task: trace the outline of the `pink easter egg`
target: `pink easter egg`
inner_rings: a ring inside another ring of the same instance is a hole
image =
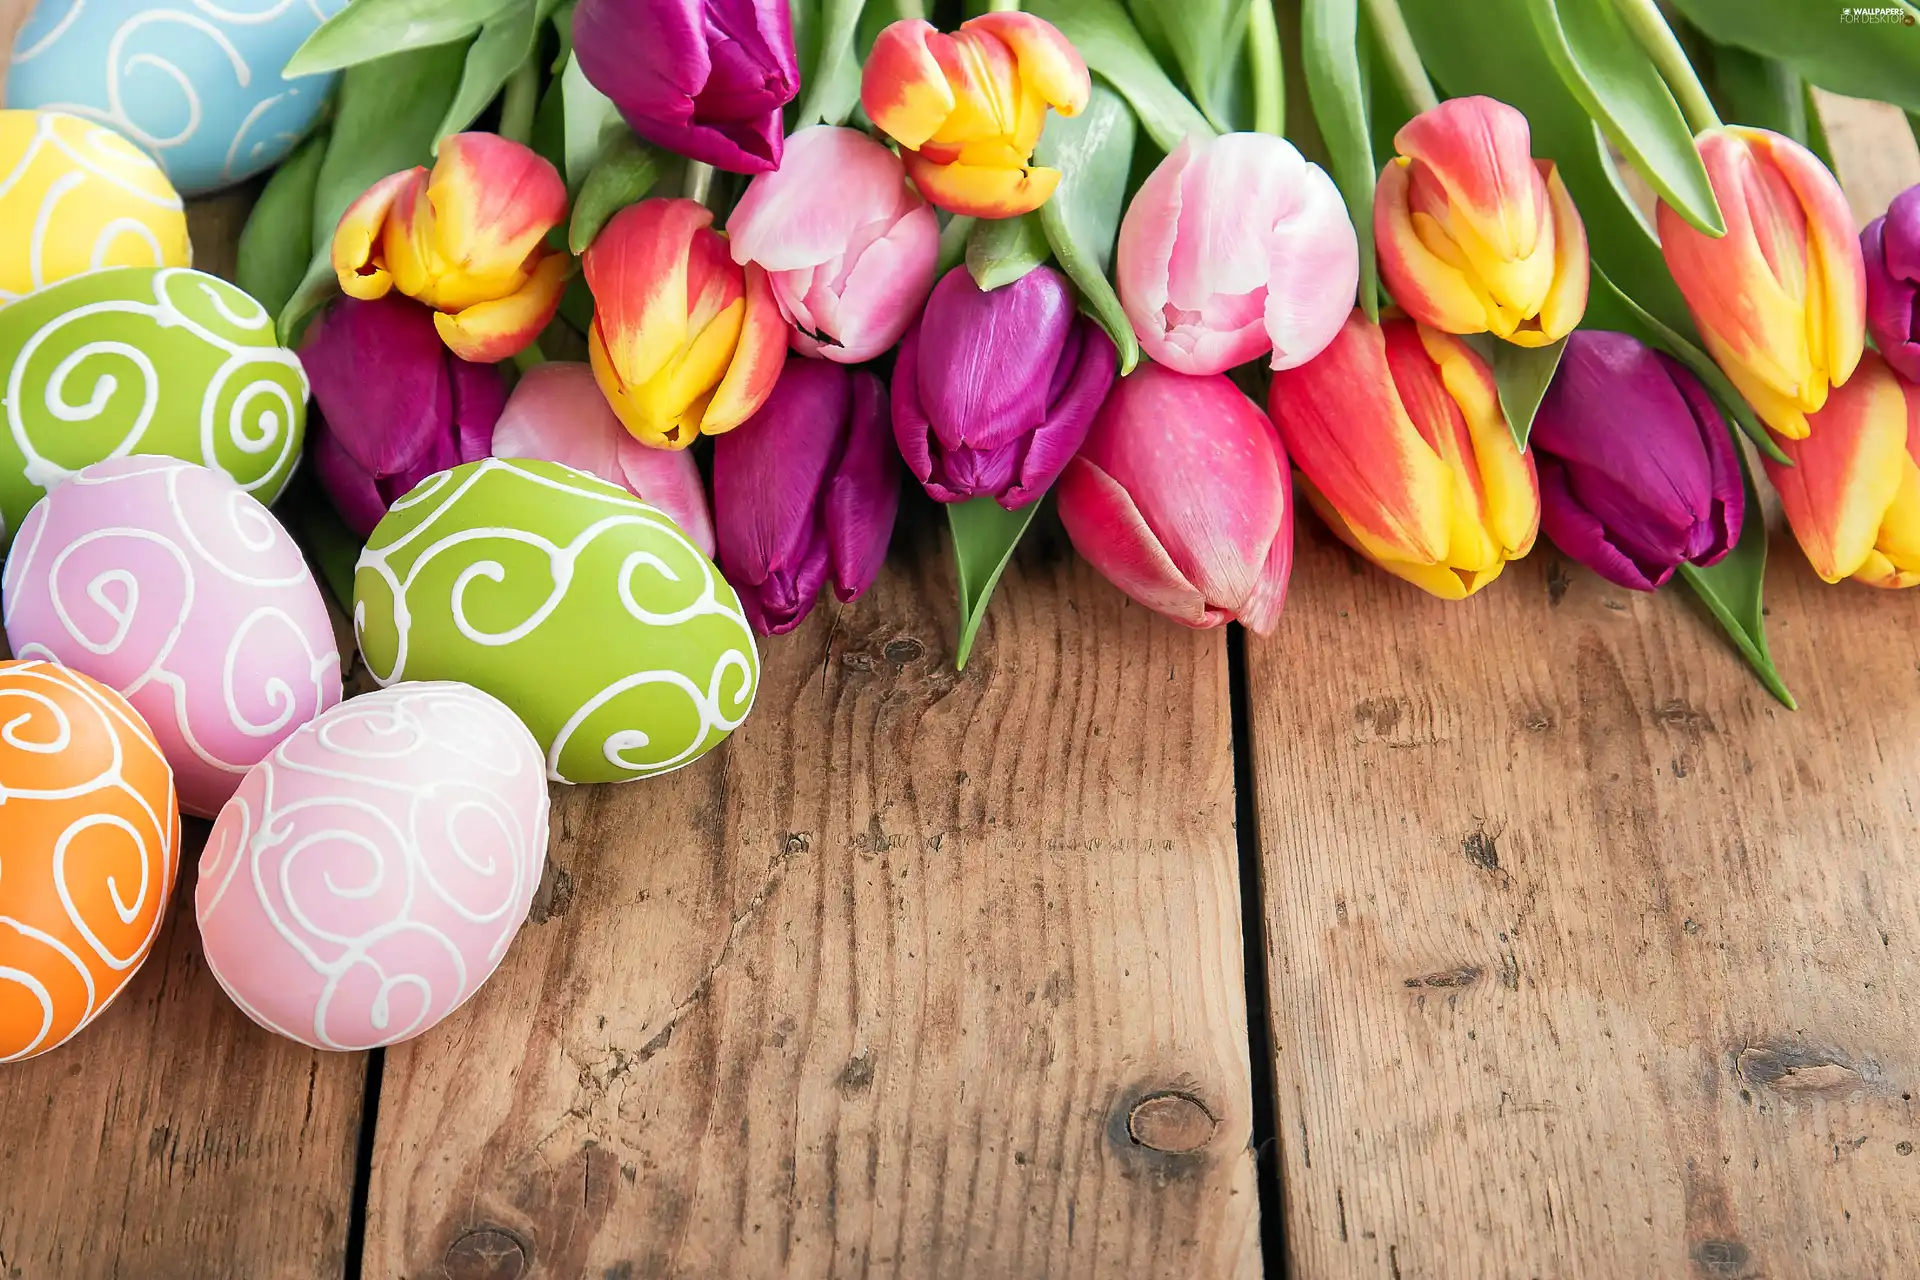
[[[526,916],[544,865],[549,805],[544,755],[530,732],[504,703],[470,686],[451,682],[411,682],[355,697],[300,728],[250,771],[215,823],[201,859],[195,903],[206,962],[228,995],[259,1025],[317,1049],[352,1050],[391,1045],[424,1032],[460,1006],[493,973]]]
[[[183,811],[211,818],[234,792],[246,772],[292,732],[341,699],[339,653],[324,599],[297,545],[269,511],[224,473],[170,458],[130,455],[88,465],[49,492],[24,518],[0,579],[0,615],[15,658],[44,658],[82,672],[124,695],[150,725],[174,773]]]

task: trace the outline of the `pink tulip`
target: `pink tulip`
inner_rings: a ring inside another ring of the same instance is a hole
[[[1119,232],[1116,268],[1118,294],[1143,349],[1153,360],[1183,374],[1218,374],[1271,350],[1273,370],[1296,368],[1321,352],[1339,331],[1355,301],[1359,267],[1357,238],[1339,193],[1329,176],[1278,136],[1235,132],[1209,141],[1191,136],[1157,166],[1129,205]]]
[[[891,150],[857,130],[820,125],[802,129],[788,138],[779,169],[754,177],[727,223],[732,255],[737,264],[756,263],[767,271],[780,312],[793,328],[791,346],[803,355],[853,364],[869,360],[895,345],[918,313],[933,285],[940,233],[933,209],[906,184],[904,164]]]
[[[1269,634],[1279,619],[1291,569],[1293,517],[1288,458],[1271,421],[1223,375],[1189,376],[1144,363],[1114,386],[1097,415],[1083,448],[1067,465],[1057,485],[1059,516],[1077,551],[1132,599],[1189,627],[1211,628],[1236,619],[1258,634]]]
[[[550,362],[527,371],[512,392],[493,432],[493,455],[502,458],[536,458],[563,464],[620,486],[665,513],[710,557],[715,553],[715,535],[698,466],[689,451],[656,449],[643,445],[625,430],[599,389],[590,367],[586,363]]]

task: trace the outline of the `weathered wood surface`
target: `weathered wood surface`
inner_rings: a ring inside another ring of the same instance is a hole
[[[1683,594],[1649,598],[1611,588],[1546,545],[1473,602],[1445,605],[1368,568],[1310,524],[1302,535],[1287,615],[1275,639],[1248,647],[1288,1272],[1302,1277],[1529,1276],[1895,1277],[1920,1274],[1920,1110],[1920,876],[1920,595],[1821,584],[1785,535],[1775,537],[1767,585],[1773,651],[1802,704],[1796,715],[1773,703]],[[1920,175],[1906,130],[1858,104],[1829,102],[1837,157],[1863,217]]]

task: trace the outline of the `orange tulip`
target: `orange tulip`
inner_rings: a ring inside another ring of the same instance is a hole
[[[711,228],[712,213],[698,202],[684,199],[649,199],[624,209],[607,224],[583,257],[585,277],[596,302],[589,342],[591,365],[602,391],[627,430],[645,445],[683,449],[701,434],[720,434],[744,422],[767,400],[781,371],[789,334],[765,272],[758,264],[734,264],[725,237]]]
[[[334,232],[331,260],[344,293],[368,301],[395,290],[434,308],[436,329],[453,354],[469,361],[494,363],[525,349],[554,316],[572,266],[568,254],[544,249],[543,239],[567,215],[566,189],[553,165],[521,144],[491,134],[467,133],[444,138],[433,170],[417,167],[381,179],[349,207]]]

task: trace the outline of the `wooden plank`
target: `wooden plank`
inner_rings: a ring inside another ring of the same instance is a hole
[[[578,1276],[1256,1276],[1259,1268],[1224,642],[1154,621],[1069,560],[1057,531],[1011,571],[967,673],[951,671],[952,590],[930,509],[914,503],[891,566],[868,598],[764,644],[765,675],[754,715],[728,746],[680,773],[647,783],[560,791],[548,881],[530,922],[490,985],[441,1030],[386,1055],[364,1273],[449,1277]]]
[[[1820,584],[1789,539],[1776,535],[1767,586],[1774,653],[1803,706],[1796,715],[1773,703],[1681,591],[1652,598],[1614,589],[1546,545],[1476,600],[1448,606],[1367,568],[1312,524],[1303,533],[1287,618],[1272,642],[1250,644],[1249,673],[1288,1260],[1298,1276],[1887,1276],[1920,1274],[1920,1225],[1910,1187],[1919,1170],[1920,882],[1911,871],[1920,835],[1920,595]],[[1834,101],[1843,173],[1887,196],[1917,177],[1912,144],[1873,122],[1878,108]]]
[[[0,1277],[211,1277],[337,1277],[343,1273],[366,1055],[315,1052],[257,1029],[226,998],[204,964],[192,915],[194,871],[208,824],[191,821],[172,913],[145,965],[110,1008],[68,1045],[26,1062],[0,1067]],[[189,221],[200,267],[230,277],[235,239],[252,196],[243,193],[194,204]]]

